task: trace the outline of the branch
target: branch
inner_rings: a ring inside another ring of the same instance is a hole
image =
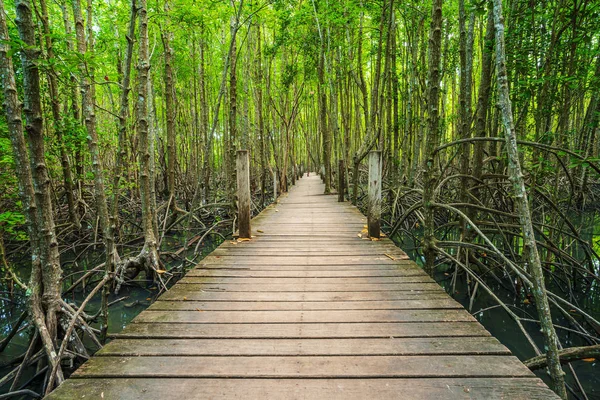
[[[574,347],[563,349],[559,351],[559,356],[561,364],[566,364],[570,362],[590,358],[600,358],[600,344],[590,346]],[[529,369],[534,370],[545,367],[547,364],[546,354],[534,357],[523,362]]]

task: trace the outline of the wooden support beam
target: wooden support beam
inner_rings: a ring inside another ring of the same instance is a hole
[[[368,231],[369,237],[380,239],[380,234],[381,201],[381,155],[382,155],[381,151],[371,151],[369,155],[369,168],[368,191]]]
[[[238,216],[239,238],[251,238],[251,226],[250,222],[251,216],[250,177],[249,179],[249,150],[239,150],[237,153],[237,176]]]
[[[275,169],[273,169],[273,202],[276,203],[277,201],[277,195],[278,191],[277,186],[277,170]]]
[[[338,202],[344,202],[345,186],[345,169],[344,160],[340,159],[338,162],[339,169],[338,172]]]

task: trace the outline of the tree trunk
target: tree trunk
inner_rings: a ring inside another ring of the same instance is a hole
[[[494,47],[494,37],[495,33],[494,28],[492,5],[490,0],[488,4],[489,9],[488,13],[483,52],[482,57],[480,82],[478,92],[478,98],[477,109],[475,117],[475,125],[474,129],[476,137],[486,137],[487,116],[491,89],[492,73],[492,63]],[[478,179],[482,176],[484,151],[484,141],[477,141],[474,146],[473,175]],[[477,192],[472,193],[477,197]],[[476,182],[475,185],[480,185]]]
[[[38,229],[31,244],[38,243],[38,251],[32,251],[34,256],[39,255],[39,265],[34,259],[29,287],[31,293],[29,300],[31,316],[43,342],[45,351],[52,367],[58,370],[58,383],[62,382],[63,378],[56,352],[56,344],[58,328],[58,315],[60,311],[62,270],[60,264],[59,250],[55,232],[51,191],[51,182],[45,158],[39,72],[38,67],[40,52],[35,40],[35,27],[33,19],[31,3],[27,0],[18,0],[16,4],[17,26],[20,38],[24,45],[21,54],[23,77],[24,109],[26,136],[30,154],[30,163],[33,191],[34,189],[35,218],[34,229]],[[12,118],[11,123],[13,130],[18,118]],[[27,183],[23,182],[27,193],[30,190]],[[14,134],[19,136],[19,131],[15,129]],[[10,86],[4,89],[12,92]],[[21,141],[20,137],[15,137],[17,142]],[[13,106],[13,112],[19,111]],[[16,97],[16,92],[12,96]]]
[[[423,199],[424,205],[424,252],[426,259],[425,270],[428,274],[432,275],[434,271],[435,257],[435,229],[434,208],[430,205],[434,201],[433,195],[437,182],[436,160],[433,153],[439,143],[440,137],[439,107],[441,46],[442,0],[434,0],[432,7],[432,18],[430,27],[429,48],[429,72],[428,83],[429,87],[428,100],[428,131],[425,154],[426,158]]]
[[[516,133],[513,120],[512,107],[509,92],[506,65],[504,37],[504,21],[502,13],[502,0],[494,0],[494,16],[496,43],[496,65],[498,86],[499,104],[505,136],[509,165],[509,178],[512,183],[523,236],[523,247],[527,253],[528,263],[533,285],[533,293],[547,350],[546,354],[549,372],[553,382],[553,389],[562,399],[568,399],[564,381],[564,373],[561,367],[558,351],[559,342],[554,327],[546,292],[542,265],[536,242],[529,206],[528,196],[520,164]]]
[[[237,210],[236,193],[236,188],[237,176],[236,171],[237,125],[237,49],[236,34],[239,22],[236,16],[232,16],[230,21],[231,41],[230,63],[229,100],[229,132],[227,154],[226,179],[228,199],[231,205],[232,215]]]
[[[52,62],[48,62],[49,66],[46,71],[48,82],[55,133],[59,148],[61,164],[63,175],[63,182],[67,200],[69,218],[74,228],[78,231],[82,228],[78,217],[76,200],[74,196],[74,188],[71,167],[67,152],[64,143],[63,135],[64,125],[61,115],[61,110],[57,78]],[[47,61],[52,60],[55,58],[53,47],[52,34],[49,23],[47,6],[45,0],[40,0],[41,18],[45,42],[46,56]]]
[[[165,103],[166,129],[167,153],[167,191],[170,201],[172,210],[176,210],[175,185],[176,159],[176,124],[175,120],[176,116],[175,107],[175,88],[173,72],[173,47],[172,49],[173,34],[169,27],[166,32],[162,32],[161,36],[163,41],[164,53]],[[165,12],[168,13],[169,9],[168,2],[165,2]]]
[[[354,174],[353,178],[354,184],[353,203],[356,204],[357,198],[359,177],[358,176],[360,162],[363,160],[376,143],[378,138],[377,119],[378,114],[379,92],[381,77],[381,70],[383,50],[384,30],[388,7],[392,11],[394,0],[390,0],[389,4],[384,1],[382,5],[381,17],[379,24],[379,35],[374,75],[373,79],[370,103],[370,112],[365,111],[365,136],[359,148],[353,157],[353,168]],[[366,106],[367,100],[366,89],[363,78],[361,78],[363,89],[363,100]]]
[[[114,240],[109,229],[109,222],[108,209],[103,174],[103,168],[98,146],[98,138],[96,126],[95,101],[94,69],[92,64],[88,64],[85,60],[94,50],[94,37],[92,17],[92,0],[88,0],[87,5],[87,40],[86,40],[80,0],[74,0],[72,4],[75,24],[75,33],[77,44],[77,48],[82,60],[79,64],[80,80],[80,88],[82,99],[82,113],[86,127],[88,144],[92,163],[92,169],[94,176],[94,196],[96,200],[97,212],[100,229],[103,234],[105,243],[107,248],[113,248],[112,244]],[[109,264],[114,262],[114,254]],[[107,264],[107,269],[113,268]]]
[[[267,179],[267,167],[265,151],[265,131],[263,113],[263,83],[262,60],[261,35],[261,25],[257,23],[256,30],[257,41],[256,48],[255,70],[256,78],[256,114],[259,145],[259,153],[261,169],[261,180],[260,184],[261,196],[261,205],[265,206],[265,199]]]

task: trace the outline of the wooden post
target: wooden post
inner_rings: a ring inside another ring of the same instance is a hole
[[[381,201],[381,151],[371,151],[369,155],[369,168],[368,191],[368,231],[369,237],[380,239],[380,233]]]
[[[344,160],[340,159],[338,162],[339,169],[338,172],[338,202],[344,202],[345,198],[344,199],[345,191],[345,169]]]
[[[239,238],[251,238],[251,227],[250,223],[251,211],[250,183],[249,170],[249,150],[239,150],[237,153],[237,176],[238,216]]]
[[[276,203],[277,201],[277,173],[276,169],[273,169],[273,196],[274,198],[273,203]]]

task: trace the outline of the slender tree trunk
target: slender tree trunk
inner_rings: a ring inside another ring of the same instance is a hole
[[[492,63],[494,47],[494,37],[495,33],[494,29],[493,6],[490,0],[488,4],[489,9],[488,13],[485,37],[482,57],[480,82],[478,92],[478,96],[477,109],[475,117],[475,125],[474,129],[476,137],[486,137],[487,118],[491,88],[492,78]],[[484,142],[476,142],[474,146],[473,173],[476,178],[480,178],[483,170]],[[477,197],[477,191],[473,194]]]
[[[397,30],[396,23],[396,17],[395,10],[392,8],[392,22],[391,43],[392,48],[391,53],[392,70],[391,77],[392,82],[391,83],[393,107],[392,112],[392,142],[391,155],[392,165],[390,166],[392,169],[392,178],[396,177],[399,171],[399,166],[398,159],[400,156],[399,129],[399,85],[397,65],[397,53],[396,34]],[[403,159],[406,155],[402,154]]]
[[[165,64],[164,68],[165,80],[165,103],[166,125],[167,149],[167,192],[169,197],[170,207],[174,214],[177,214],[178,210],[175,185],[175,180],[177,164],[176,141],[176,92],[173,69],[173,49],[172,45],[173,39],[173,32],[169,25],[166,30],[161,33],[164,50],[164,60]],[[164,7],[167,14],[170,12],[170,5],[167,0]]]
[[[471,85],[472,45],[473,43],[471,39],[472,35],[471,24],[467,33],[467,16],[465,8],[465,0],[459,0],[459,24],[460,38],[459,43],[460,65],[460,80],[459,103],[459,131],[458,136],[462,139],[467,139],[471,137]],[[469,174],[470,156],[471,144],[465,143],[462,147],[460,163],[460,171],[463,176],[461,179],[461,202],[468,202],[468,188],[469,182],[466,176]],[[466,224],[462,224],[463,236],[466,236]]]
[[[150,142],[154,139],[150,136],[148,103],[149,97],[149,72],[150,68],[149,57],[147,4],[146,0],[139,0],[138,4],[139,24],[139,37],[138,74],[139,84],[136,108],[138,121],[137,128],[139,143],[140,189],[142,208],[142,225],[144,233],[144,247],[140,255],[142,262],[146,265],[147,271],[159,269],[159,261],[157,243],[157,239],[154,228],[155,210],[152,206],[151,191],[152,180],[151,175],[151,159],[155,156],[150,150]]]
[[[331,133],[327,121],[327,95],[325,87],[325,50],[324,39],[322,38],[317,70],[318,78],[318,93],[319,115],[319,129],[322,139],[322,152],[324,168],[324,181],[325,185],[324,194],[331,194]]]
[[[204,204],[208,202],[210,195],[210,174],[212,154],[212,145],[209,139],[209,129],[208,104],[206,96],[206,70],[205,57],[206,45],[204,35],[204,31],[203,28],[201,32],[202,36],[200,43],[200,55],[199,76],[200,96],[201,118],[201,123],[203,135],[204,147],[202,174],[203,184],[203,198]]]
[[[509,177],[513,185],[514,194],[522,230],[524,243],[524,249],[527,253],[529,268],[533,284],[533,293],[547,350],[547,363],[553,383],[553,389],[562,399],[568,399],[564,381],[564,373],[561,367],[558,351],[559,343],[554,327],[546,292],[543,269],[537,247],[529,206],[528,196],[520,164],[516,133],[513,120],[512,107],[509,93],[506,64],[504,37],[504,21],[502,13],[502,0],[494,0],[494,10],[493,8],[496,42],[496,64],[499,100],[499,108],[501,113],[505,136],[509,165]]]
[[[440,137],[439,105],[440,91],[440,75],[442,12],[442,0],[434,0],[432,7],[432,18],[430,28],[429,44],[428,111],[428,131],[425,154],[426,159],[423,197],[424,207],[424,253],[426,258],[425,271],[432,276],[434,271],[435,257],[435,218],[434,208],[430,205],[434,201],[433,195],[437,182],[436,160],[433,153],[439,143]]]
[[[35,268],[38,264],[34,261],[29,286],[31,294],[29,300],[31,316],[43,342],[45,351],[52,367],[58,370],[58,383],[62,383],[63,377],[56,351],[61,295],[61,281],[62,273],[54,222],[51,191],[51,182],[45,158],[39,72],[38,67],[40,52],[35,40],[35,27],[31,2],[27,0],[20,0],[15,3],[17,17],[16,21],[20,38],[24,45],[21,54],[23,77],[24,109],[26,136],[30,154],[30,167],[34,193],[35,213],[37,233],[34,240],[38,245],[38,251],[33,251],[33,255],[39,255],[39,269]],[[17,119],[13,117],[11,123],[14,130]],[[19,110],[13,106],[13,112]],[[16,141],[20,142],[20,138],[16,137]]]
[[[136,1],[132,0],[130,8],[130,20],[127,37],[127,45],[123,67],[122,89],[120,101],[120,108],[118,120],[118,143],[117,148],[113,182],[113,189],[109,221],[110,236],[113,238],[117,230],[118,218],[120,188],[122,176],[122,172],[126,155],[125,144],[127,129],[127,120],[129,116],[129,98],[131,75],[131,67],[132,63],[137,9]],[[108,328],[108,304],[109,286],[107,285],[103,288],[102,301],[102,316],[103,322],[100,337],[101,342],[105,342]],[[114,240],[107,244],[107,262],[110,268],[109,272],[114,272],[114,265],[110,265],[110,254],[116,253]]]
[[[376,143],[378,139],[377,116],[379,115],[378,106],[380,98],[379,91],[381,80],[381,69],[383,53],[383,46],[386,17],[388,15],[387,11],[393,9],[394,0],[390,0],[389,3],[383,1],[379,29],[379,34],[374,74],[373,79],[370,103],[370,107],[365,109],[370,111],[365,111],[365,136],[359,148],[353,157],[354,190],[353,195],[353,203],[356,204],[359,178],[358,176],[360,163],[366,156]],[[365,105],[367,104],[366,86],[364,83],[364,78],[361,78],[363,89],[363,101]]]
[[[107,244],[114,241],[109,228],[109,222],[108,209],[103,174],[103,168],[98,146],[98,136],[96,127],[94,69],[92,64],[88,64],[85,60],[94,50],[94,37],[92,17],[92,0],[87,0],[87,40],[86,40],[80,0],[73,0],[72,4],[75,23],[75,31],[78,51],[81,56],[81,60],[79,64],[80,80],[80,87],[82,99],[82,112],[88,137],[88,143],[92,164],[92,169],[94,176],[94,195],[96,202],[99,226],[103,234],[106,247],[114,248],[112,244]],[[111,262],[107,264],[107,270],[112,269],[111,265],[114,261],[114,253]]]
[[[229,134],[228,139],[226,177],[228,200],[231,204],[232,214],[237,210],[236,193],[236,184],[237,180],[236,176],[237,130],[237,49],[236,34],[239,22],[236,16],[232,16],[230,21],[231,41],[230,63],[229,96]]]
[[[64,143],[63,135],[64,125],[61,114],[61,109],[57,78],[52,62],[49,62],[49,68],[46,70],[55,132],[59,147],[61,164],[63,175],[63,181],[68,207],[69,218],[74,228],[78,231],[82,228],[78,217],[76,200],[74,194],[74,188],[71,167],[67,152]],[[40,0],[41,18],[42,23],[47,60],[53,60],[55,56],[53,47],[52,34],[49,23],[47,6],[45,0]]]
[[[265,151],[265,130],[263,114],[263,82],[262,59],[261,34],[261,25],[257,23],[256,30],[256,35],[257,37],[255,61],[256,87],[256,115],[258,132],[260,165],[261,165],[261,181],[260,185],[261,195],[261,203],[264,207],[265,199],[267,180],[267,167]]]

